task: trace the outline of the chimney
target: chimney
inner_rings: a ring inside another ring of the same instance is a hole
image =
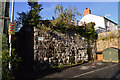
[[[91,14],[91,10],[88,8],[87,10],[87,7],[85,11],[84,9],[84,16],[90,14]]]

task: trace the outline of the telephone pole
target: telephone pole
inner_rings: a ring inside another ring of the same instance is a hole
[[[13,35],[9,34],[9,53],[10,59],[12,56],[12,36]],[[14,14],[14,0],[12,0],[12,6],[11,17],[11,21],[9,22],[13,22]],[[9,65],[10,75],[12,75],[12,63],[11,65],[12,60],[10,60]]]

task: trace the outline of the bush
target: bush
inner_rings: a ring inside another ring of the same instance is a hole
[[[2,42],[3,40],[2,45],[2,80],[14,80],[15,79],[14,74],[16,71],[18,67],[18,65],[21,61],[21,59],[18,55],[18,54],[15,53],[15,49],[12,49],[12,59],[9,55],[8,47],[6,46],[8,46],[7,41],[7,39],[5,35],[3,35]],[[10,75],[9,65],[9,61],[11,60],[12,66],[12,75]]]
[[[14,80],[15,79],[14,75],[17,69],[20,62],[21,62],[21,58],[16,54],[14,53],[14,49],[12,53],[12,58],[10,57],[8,51],[3,51],[2,56],[2,79],[5,80]],[[12,73],[11,71],[12,75],[10,75],[9,65],[9,61],[11,60],[12,68]]]

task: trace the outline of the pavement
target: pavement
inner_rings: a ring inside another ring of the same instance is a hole
[[[120,63],[106,62],[99,61],[95,61],[93,62],[87,63],[72,67],[66,68],[65,68],[62,70],[61,71],[46,75],[47,76],[42,77],[43,79],[48,78],[64,78],[62,79],[67,78],[108,78],[113,79],[111,80],[117,79],[119,80],[120,76],[120,68],[119,70],[120,66]],[[38,80],[40,80],[40,78],[35,79]]]

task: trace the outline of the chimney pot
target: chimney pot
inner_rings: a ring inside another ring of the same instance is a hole
[[[85,11],[84,9],[84,16],[90,14],[91,14],[91,10],[88,8],[87,7]]]

